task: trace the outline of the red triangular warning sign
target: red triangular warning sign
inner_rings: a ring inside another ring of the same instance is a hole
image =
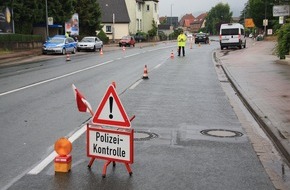
[[[130,128],[131,124],[129,119],[118,96],[114,86],[110,85],[107,90],[107,91],[102,100],[98,108],[93,117],[92,122],[93,124],[102,125],[106,125],[116,127]]]

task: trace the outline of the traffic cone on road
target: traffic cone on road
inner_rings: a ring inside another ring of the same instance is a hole
[[[201,45],[199,42],[198,46],[200,47]]]
[[[66,57],[66,61],[71,61],[70,56],[67,52]]]
[[[172,49],[171,56],[170,56],[172,60],[174,58],[174,54]]]
[[[100,55],[103,55],[103,51],[101,47],[100,51]]]
[[[123,46],[122,50],[125,51],[125,46]]]
[[[149,79],[148,75],[147,66],[148,65],[145,65],[144,70],[144,71],[142,79]]]

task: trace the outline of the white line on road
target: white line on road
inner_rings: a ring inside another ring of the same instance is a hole
[[[58,154],[54,151],[47,157],[31,170],[26,174],[35,175],[36,175],[42,171],[48,164],[52,162],[57,155]],[[69,138],[68,140],[72,143],[77,139],[86,131],[87,125],[85,124],[70,137]]]
[[[76,74],[81,72],[86,71],[93,68],[101,66],[107,64],[111,62],[113,62],[113,60],[112,60],[96,65],[82,69],[66,74],[56,77],[46,80],[32,84],[22,87],[9,91],[8,91],[1,93],[0,92],[0,96],[2,96],[13,93],[14,92],[15,92],[26,89],[36,86],[46,83],[63,78]]]
[[[139,80],[132,85],[129,89],[131,90],[135,88],[137,86],[143,81],[141,79]]]

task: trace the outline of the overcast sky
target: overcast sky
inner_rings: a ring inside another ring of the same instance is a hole
[[[224,3],[228,3],[232,12],[233,12],[233,16],[240,16],[240,12],[244,9],[244,4],[249,0],[159,0],[159,17],[166,16],[171,16],[171,4],[172,6],[172,16],[176,16],[180,19],[183,15],[192,13],[196,18],[198,15],[202,13],[207,12],[213,7],[216,5],[221,2]]]

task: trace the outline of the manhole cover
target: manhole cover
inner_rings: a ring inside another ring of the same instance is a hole
[[[207,130],[203,130],[202,129],[201,134],[209,136],[224,138],[237,137],[241,137],[243,134],[241,132],[229,130],[221,129],[211,129]]]
[[[151,132],[141,131],[134,131],[134,141],[143,141],[149,140],[151,139],[156,138],[159,136],[156,134]]]

